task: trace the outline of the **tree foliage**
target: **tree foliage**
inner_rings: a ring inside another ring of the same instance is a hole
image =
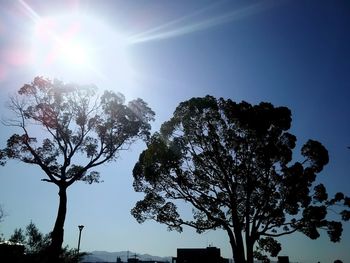
[[[30,222],[26,227],[24,231],[22,228],[15,229],[9,240],[10,242],[24,245],[26,253],[31,254],[37,254],[44,250],[49,246],[50,241],[49,235],[43,235],[39,230],[36,225],[32,222]]]
[[[37,76],[31,84],[25,84],[18,92],[19,96],[12,97],[9,105],[11,110],[16,114],[16,118],[5,122],[7,125],[20,127],[23,134],[14,134],[8,139],[6,148],[2,151],[2,155],[11,159],[17,159],[26,163],[38,165],[48,177],[47,181],[57,184],[63,183],[68,186],[78,180],[90,183],[99,182],[99,173],[92,170],[97,166],[116,159],[120,151],[126,150],[137,138],[148,139],[150,127],[149,121],[153,120],[154,114],[144,101],[140,99],[132,101],[126,106],[123,94],[106,91],[99,97],[95,86],[81,86],[73,84],[65,84],[57,80],[52,81]],[[33,124],[41,126],[48,136],[44,138],[39,135],[37,130],[29,130]],[[33,137],[31,131],[39,136]]]
[[[150,122],[154,117],[154,113],[142,99],[137,99],[125,104],[125,99],[122,94],[111,91],[106,91],[99,96],[96,86],[84,86],[73,84],[67,84],[56,80],[52,81],[41,77],[36,77],[32,83],[26,84],[18,91],[18,95],[10,99],[9,107],[16,116],[4,122],[6,125],[18,127],[21,133],[12,135],[7,141],[7,147],[0,151],[1,165],[8,159],[14,159],[40,167],[46,176],[41,180],[58,185],[60,201],[57,218],[52,234],[52,254],[57,256],[63,241],[63,229],[66,213],[66,204],[67,200],[66,189],[77,181],[83,181],[90,184],[100,181],[100,175],[95,167],[115,160],[123,150],[127,150],[133,142],[138,139],[148,140],[150,133]]]
[[[5,217],[5,213],[2,206],[0,204],[0,223],[2,222],[4,217]],[[4,234],[0,233],[0,242],[4,241],[3,235]],[[1,161],[1,157],[0,159]]]
[[[12,244],[22,244],[25,248],[25,253],[26,254],[22,255],[23,261],[33,263],[41,263],[48,262],[48,257],[50,242],[50,235],[41,233],[37,226],[31,221],[26,227],[24,231],[22,228],[15,229],[9,240]],[[79,262],[77,256],[77,251],[66,246],[67,247],[62,248],[59,255],[59,262],[64,263],[72,263]],[[83,257],[87,253],[79,253],[79,258]],[[20,254],[16,256],[21,256]]]
[[[0,222],[2,222],[5,216],[5,213],[2,206],[0,204]]]
[[[141,154],[133,170],[135,191],[145,193],[144,199],[137,202],[131,213],[142,224],[147,218],[167,225],[170,230],[182,231],[183,226],[194,227],[198,232],[220,228],[226,231],[230,240],[235,262],[253,262],[253,258],[266,259],[265,251],[272,256],[277,256],[282,247],[275,238],[298,231],[313,239],[318,238],[320,229],[325,230],[333,243],[340,240],[343,225],[326,217],[330,207],[336,209],[336,205],[350,207],[349,198],[340,193],[330,198],[323,184],[316,184],[316,177],[328,162],[328,151],[319,141],[309,140],[302,146],[300,155],[293,158],[293,151],[296,146],[296,137],[288,131],[291,126],[291,111],[285,107],[275,107],[271,104],[263,102],[257,105],[252,105],[246,102],[237,103],[232,101],[208,96],[202,98],[193,98],[180,104],[176,109],[172,118],[161,126],[160,132],[153,134],[146,150]],[[182,215],[178,207],[182,200],[193,208],[192,219]],[[340,211],[343,221],[349,220],[349,210]]]

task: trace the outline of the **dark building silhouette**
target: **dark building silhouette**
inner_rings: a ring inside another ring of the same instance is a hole
[[[136,256],[132,258],[128,258],[127,261],[127,263],[170,263],[166,261],[162,261],[148,260],[142,260],[138,259]],[[118,258],[117,261],[118,263]]]
[[[177,257],[172,259],[172,263],[229,263],[229,260],[227,259],[222,258],[220,254],[220,249],[215,247],[208,247],[206,248],[183,248],[177,249]]]
[[[289,263],[289,257],[287,256],[278,256],[278,263]]]
[[[0,262],[10,262],[15,263],[24,262],[24,245],[14,243],[10,242],[1,242],[0,245]]]

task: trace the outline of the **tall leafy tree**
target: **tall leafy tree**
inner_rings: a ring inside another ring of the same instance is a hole
[[[9,105],[16,117],[6,121],[6,125],[18,127],[21,133],[12,135],[7,141],[7,147],[1,151],[1,163],[9,159],[16,159],[25,163],[38,166],[46,176],[43,181],[55,184],[59,190],[59,206],[56,221],[51,235],[52,239],[50,250],[51,257],[50,262],[56,262],[63,242],[67,203],[66,189],[77,181],[84,181],[91,184],[100,181],[99,172],[94,169],[101,165],[113,161],[137,139],[147,140],[150,135],[150,123],[154,118],[154,113],[141,98],[131,101],[126,105],[124,95],[106,90],[100,97],[95,86],[82,86],[74,84],[68,84],[55,80],[51,80],[41,77],[36,77],[33,82],[20,88],[17,96],[11,98]]]
[[[275,107],[269,103],[263,103],[252,105],[246,102],[236,103],[231,100],[217,99],[211,96],[201,98],[193,98],[180,104],[176,109],[172,118],[161,126],[160,132],[153,135],[147,148],[140,156],[133,170],[135,191],[145,193],[144,199],[137,202],[131,213],[141,223],[148,219],[154,220],[167,225],[170,230],[182,231],[183,226],[190,226],[201,232],[211,229],[222,229],[227,232],[232,249],[234,259],[236,263],[253,263],[254,258],[267,259],[266,251],[272,256],[277,256],[282,247],[276,238],[299,231],[312,239],[318,238],[320,229],[326,230],[332,242],[340,241],[342,230],[342,222],[327,219],[327,211],[332,207],[334,212],[341,205],[339,212],[343,220],[349,220],[350,199],[339,192],[333,198],[329,197],[323,184],[316,184],[316,177],[328,162],[328,151],[319,141],[309,140],[302,146],[300,155],[292,158],[293,151],[296,145],[296,137],[288,131],[291,126],[291,111],[285,107]],[[192,218],[181,214],[178,205],[190,204],[193,212]]]

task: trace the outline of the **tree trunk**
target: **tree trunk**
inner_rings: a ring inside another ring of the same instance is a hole
[[[234,262],[237,263],[246,263],[245,258],[245,252],[244,254],[245,249],[243,243],[244,242],[239,242],[242,239],[239,240],[240,237],[242,236],[238,237],[238,238],[238,242],[237,243],[234,235],[230,229],[226,229],[229,236],[233,257]]]
[[[244,253],[244,247],[240,248],[238,246],[234,246],[233,247],[232,242],[229,243],[231,243],[231,247],[233,256],[234,263],[246,263]]]
[[[254,263],[254,253],[253,255],[254,249],[254,244],[249,236],[248,238],[247,236],[246,247],[247,259],[247,263]]]
[[[67,196],[66,191],[67,187],[64,185],[65,186],[60,185],[59,188],[59,206],[56,220],[53,231],[52,230],[51,237],[51,243],[49,251],[49,262],[56,263],[60,262],[59,261],[59,257],[61,250],[63,242],[64,234],[64,224],[66,215],[67,207]]]

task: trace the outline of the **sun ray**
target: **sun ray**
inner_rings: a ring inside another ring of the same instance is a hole
[[[183,21],[187,20],[194,15],[189,15],[153,29],[147,31],[142,33],[130,39],[131,43],[135,44],[145,42],[161,40],[177,37],[208,29],[213,27],[227,23],[253,15],[257,14],[268,9],[275,7],[278,3],[271,1],[266,1],[260,2],[227,13],[219,16],[209,18],[202,21],[197,22],[173,29],[157,33],[160,30]]]
[[[188,21],[188,20],[206,12],[213,9],[222,3],[224,1],[219,1],[215,3],[195,11],[195,12],[189,14],[161,25],[142,32],[129,37],[129,42],[132,43],[139,42],[137,41],[144,38],[142,37],[146,37],[154,33],[161,32],[162,30],[166,30],[172,26],[177,25],[184,21]]]
[[[20,4],[25,10],[28,16],[35,22],[36,22],[40,21],[41,18],[40,17],[26,2],[22,0],[18,0],[18,1]]]

